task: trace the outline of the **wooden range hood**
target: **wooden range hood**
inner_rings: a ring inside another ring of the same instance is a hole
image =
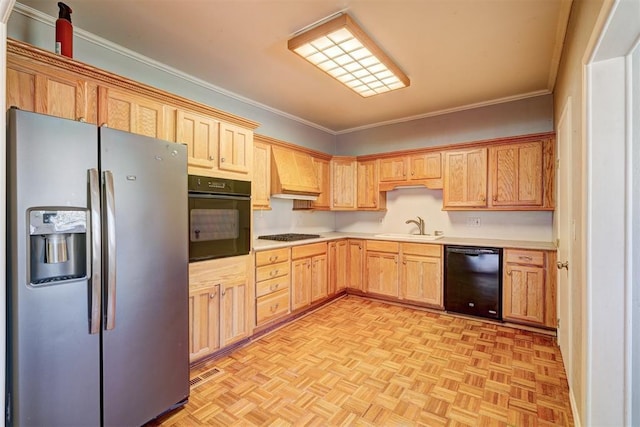
[[[320,189],[313,160],[309,154],[273,145],[271,150],[272,154],[271,163],[271,196],[282,198],[302,200],[316,200],[320,193]]]

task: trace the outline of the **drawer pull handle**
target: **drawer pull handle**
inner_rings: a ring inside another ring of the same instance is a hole
[[[277,303],[275,304],[270,307],[270,311],[273,313],[278,309],[279,305],[279,303]]]
[[[534,259],[530,256],[519,256],[519,259],[526,261],[531,261]]]
[[[270,290],[273,291],[277,290],[279,287],[279,282],[278,284],[274,284],[270,285]]]
[[[269,261],[271,262],[275,262],[278,258],[278,256],[277,255],[273,255],[269,257]]]
[[[273,270],[269,273],[271,277],[273,277],[277,275],[279,271],[279,269],[275,269],[277,270]]]

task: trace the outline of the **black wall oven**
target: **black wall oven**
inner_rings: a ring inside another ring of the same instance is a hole
[[[189,198],[189,261],[197,261],[248,254],[250,250],[251,228],[251,182],[243,181],[188,175]]]

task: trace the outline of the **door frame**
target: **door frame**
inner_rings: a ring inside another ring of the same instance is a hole
[[[575,242],[575,221],[573,217],[572,201],[572,188],[570,168],[573,163],[572,149],[573,145],[572,137],[573,133],[572,114],[572,99],[569,95],[562,111],[557,127],[556,140],[557,169],[556,182],[557,180],[556,233],[558,248],[558,262],[569,262],[569,267],[566,272],[558,269],[557,284],[557,316],[559,323],[557,332],[558,340],[566,372],[569,387],[573,388],[572,372],[573,366],[573,312],[571,303],[573,287],[571,269],[575,264],[573,258],[573,246]],[[561,257],[560,247],[567,253],[562,253],[566,258]],[[554,269],[556,265],[548,267]]]

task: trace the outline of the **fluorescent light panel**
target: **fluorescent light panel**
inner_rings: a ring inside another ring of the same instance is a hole
[[[288,43],[288,48],[362,96],[366,97],[406,87],[410,85],[409,79],[390,59],[364,32],[346,13],[312,28],[290,39]]]

